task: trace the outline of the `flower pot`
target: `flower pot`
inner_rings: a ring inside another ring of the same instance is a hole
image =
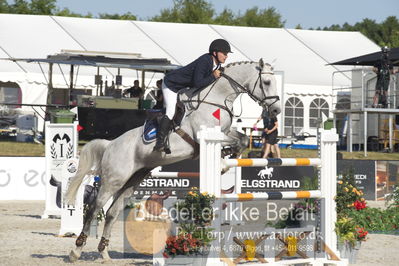
[[[356,259],[361,246],[361,242],[359,241],[358,240],[354,246],[350,245],[349,248],[349,255],[348,260],[350,264],[354,264],[356,263]]]
[[[199,266],[206,265],[207,257],[206,255],[196,255],[194,256],[178,255],[176,256],[165,259],[165,265],[171,265],[190,266]]]
[[[361,245],[361,241],[357,241],[353,246],[350,242],[338,243],[338,249],[340,252],[341,258],[344,258],[349,260],[347,261],[351,264],[355,264],[356,262],[357,255],[360,249]]]

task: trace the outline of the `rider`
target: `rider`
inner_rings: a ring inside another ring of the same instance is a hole
[[[208,86],[221,76],[220,65],[224,63],[231,52],[230,44],[225,39],[215,39],[210,45],[208,53],[201,56],[191,63],[183,67],[170,72],[165,75],[162,87],[162,91],[164,98],[164,103],[166,110],[166,114],[161,119],[157,134],[157,140],[153,151],[164,151],[165,147],[165,138],[167,135],[171,126],[171,121],[175,113],[178,94],[180,90],[188,87],[191,88],[203,88]]]

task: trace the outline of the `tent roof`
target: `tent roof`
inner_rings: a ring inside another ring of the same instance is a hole
[[[363,55],[331,63],[331,65],[355,65],[368,66],[372,66],[380,60],[382,56],[382,52],[380,51]],[[394,65],[399,66],[399,47],[395,48],[391,48],[389,53],[389,57],[391,61]]]
[[[267,62],[274,64],[276,70],[284,72],[284,82],[292,84],[331,85],[331,74],[337,70],[347,70],[348,67],[327,65],[333,62],[355,56],[379,51],[379,47],[360,33],[356,32],[340,32],[278,29],[198,24],[190,24],[98,19],[47,16],[0,14],[0,27],[2,31],[0,37],[0,57],[32,59],[36,58],[40,59],[58,53],[62,50],[74,50],[137,53],[141,54],[143,58],[164,58],[177,65],[184,65],[189,63],[200,55],[207,52],[209,43],[216,38],[226,38],[232,45],[233,54],[229,54],[228,62],[253,60],[257,61],[262,57]],[[20,61],[11,62],[7,61],[0,61],[0,71],[5,72],[39,73],[46,72],[45,65],[31,64]],[[125,68],[120,74],[127,76],[140,76],[137,72]],[[78,74],[85,75],[95,75],[95,69],[83,68]],[[104,75],[115,75],[115,69],[102,70]],[[69,70],[67,66],[59,66],[60,71],[67,73]],[[349,82],[347,78],[343,77],[342,82]]]

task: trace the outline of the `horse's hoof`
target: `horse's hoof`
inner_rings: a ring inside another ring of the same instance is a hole
[[[80,255],[81,254],[78,254],[75,250],[71,250],[70,254],[69,255],[69,259],[71,263],[72,261],[72,263],[77,261],[79,259]]]
[[[100,252],[101,256],[102,256],[103,262],[110,262],[111,260],[111,259],[107,251],[105,250],[102,252]]]

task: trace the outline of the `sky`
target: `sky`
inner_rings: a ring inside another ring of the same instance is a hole
[[[299,24],[305,29],[329,26],[336,24],[342,25],[346,22],[352,25],[366,18],[372,19],[379,23],[383,21],[389,16],[395,16],[399,17],[399,0],[208,0],[213,6],[217,14],[227,7],[237,14],[239,11],[242,14],[248,9],[256,6],[261,9],[273,7],[282,15],[282,19],[286,21],[285,28],[294,28]],[[117,14],[123,14],[129,12],[137,16],[139,20],[147,20],[152,17],[160,14],[161,9],[169,8],[173,7],[173,0],[72,0],[57,0],[57,6],[60,8],[67,8],[74,12],[84,15],[90,13],[97,17],[99,13]]]

